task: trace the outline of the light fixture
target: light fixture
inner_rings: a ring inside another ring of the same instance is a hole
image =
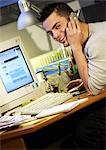
[[[37,19],[37,18],[40,14],[39,11],[40,13],[40,9],[32,4],[31,4],[30,0],[19,0],[18,3],[21,14],[20,14],[17,22],[17,26],[18,30],[21,30],[29,26],[36,24],[40,23],[39,22]]]

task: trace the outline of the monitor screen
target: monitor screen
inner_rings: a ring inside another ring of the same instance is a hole
[[[25,102],[35,98],[37,94],[36,95],[37,86],[37,82],[36,77],[28,56],[26,50],[22,41],[20,37],[15,37],[8,40],[1,42],[0,43],[0,113],[3,113],[7,111],[24,103]]]
[[[5,88],[8,93],[13,91],[32,82],[33,82],[33,78],[27,64],[23,55],[21,49],[19,45],[18,45],[14,47],[12,47],[4,51],[0,52],[0,71],[1,69],[0,73],[1,79],[3,83]]]

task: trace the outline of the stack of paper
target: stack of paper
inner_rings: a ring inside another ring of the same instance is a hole
[[[25,121],[30,121],[37,118],[33,117],[29,116],[31,115],[22,115],[24,116],[20,115],[9,116],[3,115],[5,116],[0,117],[0,130],[4,130],[12,127],[15,127],[21,124],[22,123],[27,122]]]

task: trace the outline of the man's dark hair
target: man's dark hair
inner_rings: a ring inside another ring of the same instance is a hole
[[[55,12],[61,16],[67,16],[65,17],[69,16],[70,13],[73,12],[73,11],[70,6],[69,7],[66,3],[60,2],[56,2],[58,3],[52,3],[45,6],[40,13],[40,15],[38,19],[41,23],[42,22],[45,21],[52,12]]]

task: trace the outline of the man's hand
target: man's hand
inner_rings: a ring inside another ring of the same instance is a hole
[[[78,45],[82,45],[82,34],[80,26],[80,24],[77,18],[74,19],[70,18],[70,20],[66,29],[66,33],[67,39],[68,42],[73,49],[77,47]]]
[[[83,83],[81,79],[75,79],[77,80],[73,80],[69,82],[66,86],[66,90],[68,91],[72,89],[73,88],[78,87],[78,89],[82,88],[83,87]]]

